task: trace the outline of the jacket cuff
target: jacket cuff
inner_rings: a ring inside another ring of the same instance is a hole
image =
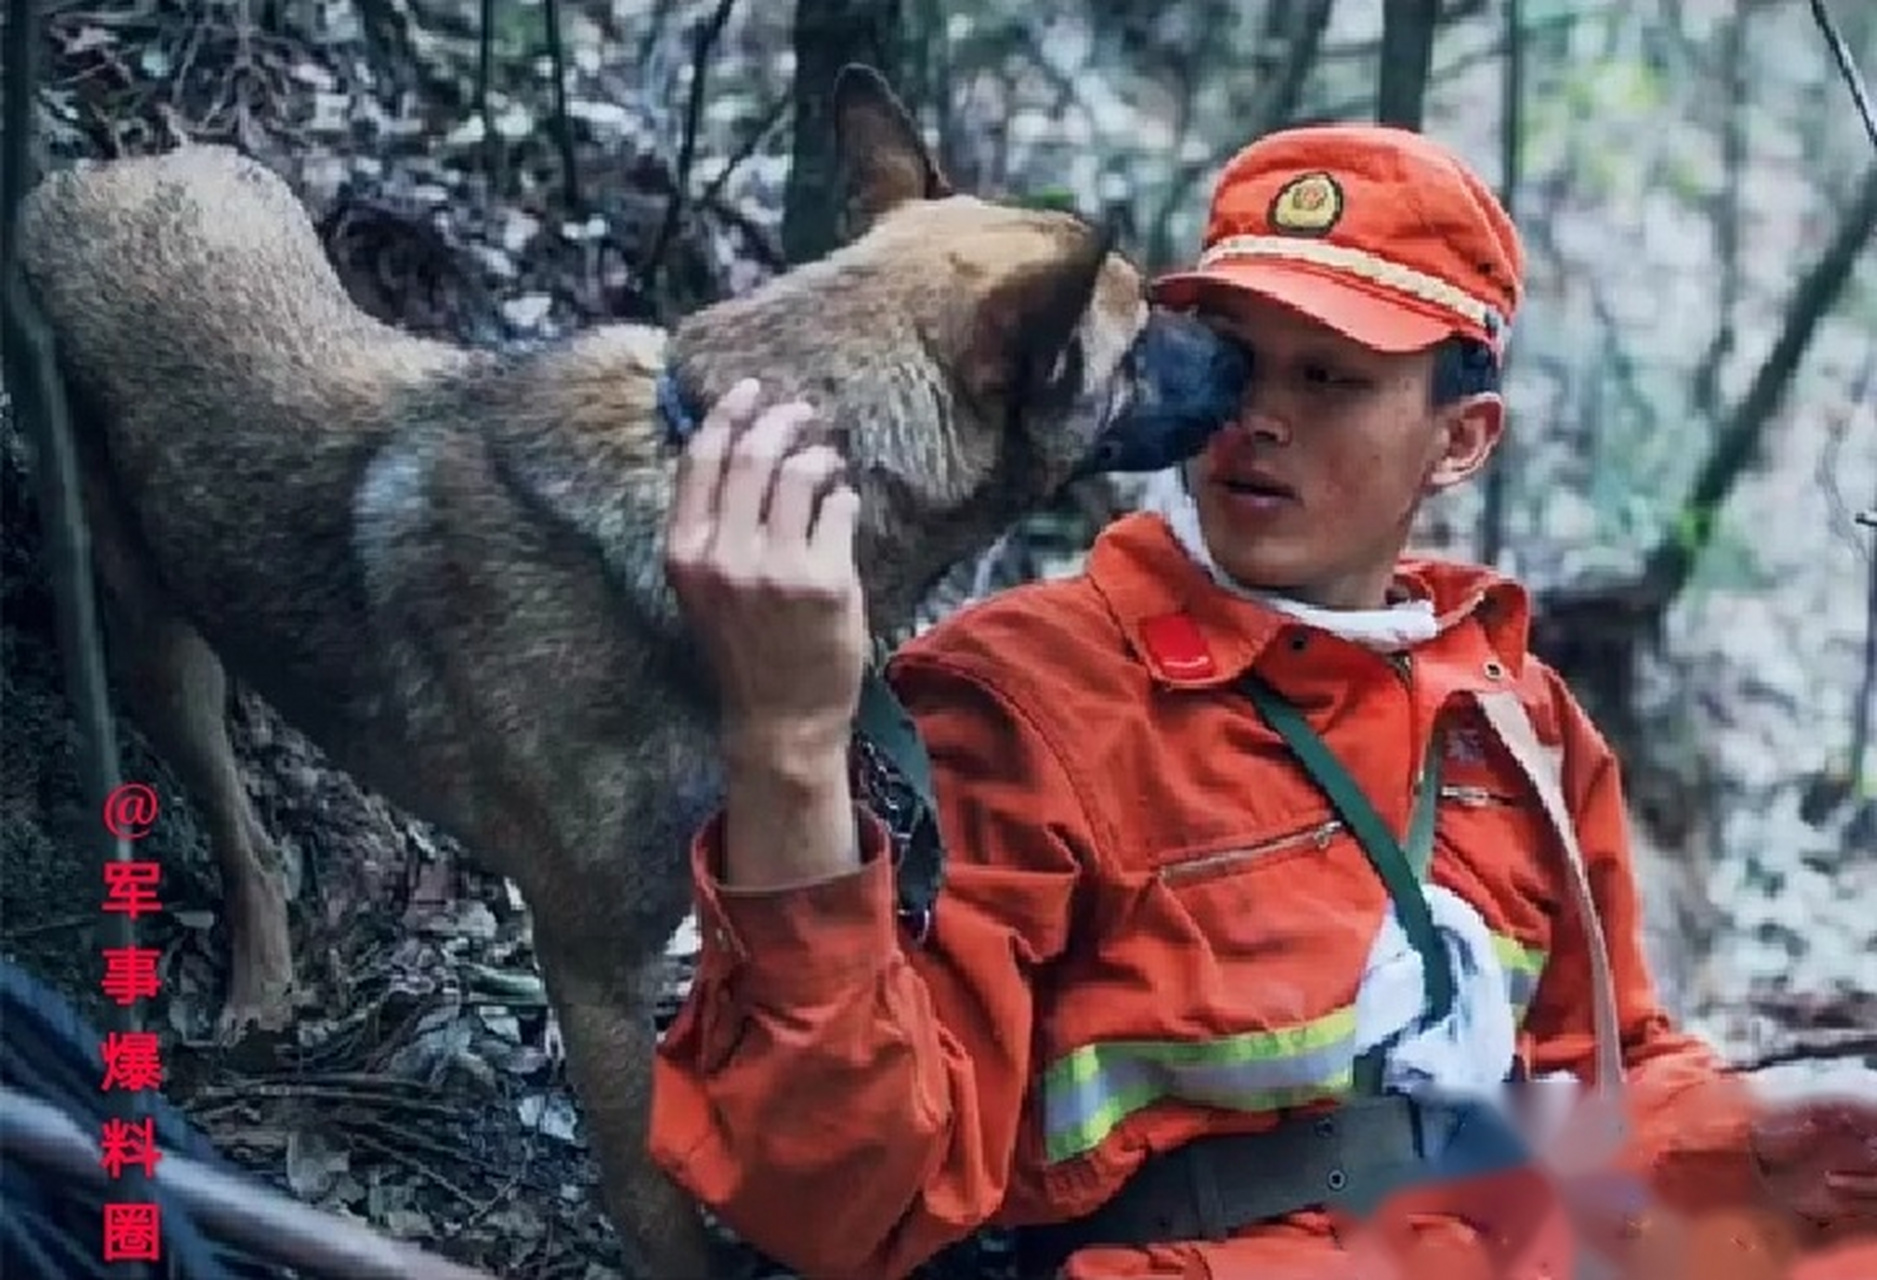
[[[1748,1082],[1727,1075],[1675,1080],[1678,1075],[1670,1063],[1648,1063],[1632,1079],[1638,1118],[1637,1147],[1658,1197],[1672,1209],[1697,1214],[1726,1208],[1772,1206],[1751,1154],[1750,1129],[1760,1107]],[[1650,1078],[1657,1074],[1671,1078],[1658,1081]]]
[[[692,867],[701,944],[699,975],[736,973],[737,983],[764,1003],[809,1000],[877,973],[897,950],[897,921],[889,835],[883,823],[867,809],[855,807],[861,866],[833,878],[780,888],[744,889],[722,883],[723,815],[720,811],[700,830],[692,845]]]

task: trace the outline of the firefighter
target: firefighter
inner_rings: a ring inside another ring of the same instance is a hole
[[[1149,502],[1101,531],[1079,576],[1017,588],[962,611],[898,651],[885,676],[928,751],[948,879],[929,923],[896,910],[894,843],[857,793],[848,736],[869,652],[850,538],[818,536],[791,469],[776,469],[807,416],[801,405],[757,409],[746,387],[719,403],[686,453],[672,514],[666,567],[721,690],[725,800],[691,850],[703,944],[695,986],[660,1051],[651,1144],[663,1167],[750,1243],[815,1280],[896,1278],[986,1224],[1014,1228],[1028,1273],[1070,1278],[1375,1276],[1418,1255],[1441,1276],[1559,1277],[1588,1243],[1636,1261],[1722,1221],[1739,1251],[1779,1270],[1797,1253],[1877,1226],[1877,1108],[1833,1096],[1769,1107],[1662,1009],[1648,968],[1617,759],[1560,678],[1529,650],[1530,600],[1517,581],[1482,567],[1404,554],[1421,503],[1478,475],[1505,430],[1498,373],[1524,279],[1519,235],[1489,188],[1446,148],[1405,130],[1316,125],[1266,135],[1224,166],[1197,263],[1153,283],[1154,303],[1197,313],[1251,356],[1239,412]],[[1575,1172],[1547,1166],[1550,1150],[1594,1127],[1572,1119],[1533,1164],[1478,1154],[1506,1144],[1501,1082],[1562,1080],[1593,1090],[1623,1126]]]

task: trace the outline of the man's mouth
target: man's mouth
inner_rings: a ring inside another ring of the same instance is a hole
[[[1257,473],[1241,473],[1224,474],[1216,478],[1218,483],[1235,495],[1277,501],[1283,500],[1294,501],[1298,495],[1294,489],[1273,477]]]

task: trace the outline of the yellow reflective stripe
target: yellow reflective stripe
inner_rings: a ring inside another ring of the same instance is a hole
[[[1355,1008],[1351,1006],[1296,1026],[1200,1041],[1109,1041],[1083,1046],[1055,1062],[1042,1076],[1046,1158],[1053,1164],[1092,1151],[1128,1117],[1161,1101],[1179,1101],[1239,1111],[1266,1111],[1345,1094],[1351,1086],[1354,1057]],[[1517,1021],[1524,1019],[1549,953],[1494,932],[1493,949],[1506,973],[1507,995]]]
[[[1053,1164],[1095,1149],[1124,1119],[1164,1099],[1234,1110],[1265,1111],[1344,1093],[1350,1088],[1354,1057],[1355,1008],[1350,1006],[1297,1026],[1201,1041],[1107,1041],[1083,1046],[1055,1062],[1042,1077],[1046,1157]]]
[[[1513,1007],[1515,1022],[1521,1022],[1530,1004],[1548,958],[1548,953],[1540,949],[1529,947],[1510,937],[1493,932],[1492,939],[1495,952],[1506,974],[1508,999]]]

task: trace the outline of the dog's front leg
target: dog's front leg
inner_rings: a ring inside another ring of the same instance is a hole
[[[541,965],[564,1042],[569,1079],[578,1098],[588,1142],[599,1164],[606,1210],[638,1274],[648,1280],[726,1280],[734,1274],[708,1234],[695,1202],[654,1164],[647,1148],[656,1035],[653,1016],[663,964],[657,951],[637,963],[601,959],[598,951],[551,944],[546,929],[537,926]],[[603,944],[588,938],[587,947],[618,946],[617,938]]]

